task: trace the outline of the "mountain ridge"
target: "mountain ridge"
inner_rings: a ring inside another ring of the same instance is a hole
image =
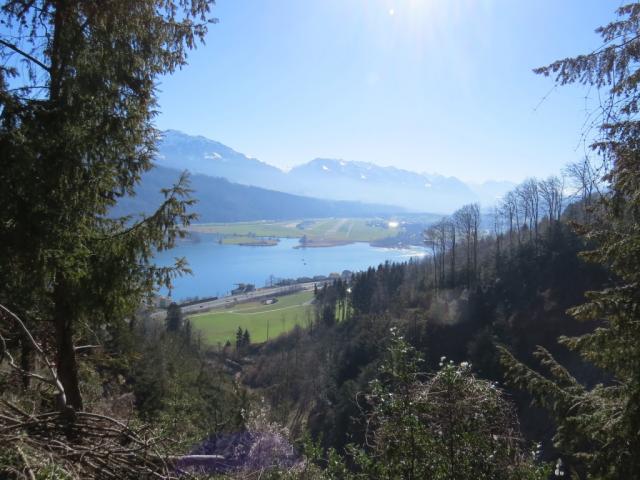
[[[325,158],[316,158],[285,171],[239,152],[221,143],[202,136],[192,136],[177,130],[166,130],[158,147],[157,165],[182,170],[186,169],[193,173],[225,178],[234,183],[253,186],[302,196],[333,200],[395,205],[414,212],[432,212],[449,213],[466,203],[479,202],[490,205],[498,197],[515,186],[510,182],[493,180],[479,184],[468,184],[454,177],[437,174],[419,173],[391,166],[380,166],[370,162]]]
[[[227,179],[199,174],[191,174],[190,179],[190,187],[197,202],[190,210],[198,215],[198,222],[204,223],[267,220],[288,220],[308,218],[389,216],[405,213],[400,207],[377,204],[328,200],[306,197],[231,182]],[[134,196],[121,198],[110,214],[114,216],[133,215],[151,215],[163,201],[161,190],[175,183],[182,173],[178,170],[156,165],[154,168],[144,174]]]

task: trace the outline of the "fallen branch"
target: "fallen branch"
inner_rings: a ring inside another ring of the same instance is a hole
[[[168,480],[186,476],[182,468],[224,461],[223,457],[212,455],[178,456],[164,455],[159,452],[164,449],[160,440],[144,434],[146,427],[136,430],[113,418],[86,412],[74,412],[71,421],[67,412],[49,412],[41,414],[29,414],[11,402],[4,400],[0,402],[0,445],[15,445],[16,451],[24,464],[27,472],[34,472],[39,457],[50,458],[62,468],[77,471],[80,479],[124,479],[155,478]],[[27,451],[34,456],[28,458]]]
[[[32,372],[25,371],[16,364],[6,346],[5,340],[0,334],[0,345],[2,348],[2,355],[10,359],[10,364],[12,368],[18,370],[23,374],[54,386],[57,390],[59,394],[59,400],[62,407],[66,406],[66,395],[63,386],[59,379],[54,365],[51,363],[43,350],[33,337],[31,333],[22,320],[14,313],[2,304],[0,304],[0,311],[14,320],[18,324],[37,352],[42,358],[46,366],[50,373],[52,378],[48,379]]]
[[[25,467],[25,469],[30,480],[36,480],[36,477],[24,452],[18,447],[17,446],[17,451]]]

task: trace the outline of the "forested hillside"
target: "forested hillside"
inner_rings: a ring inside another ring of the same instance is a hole
[[[316,292],[316,329],[299,332],[258,349],[256,364],[248,368],[247,381],[251,387],[264,389],[283,422],[302,421],[297,426],[307,425],[327,445],[341,448],[351,441],[364,442],[365,423],[355,396],[367,392],[388,347],[390,329],[395,329],[424,357],[424,371],[437,370],[442,358],[455,363],[468,362],[472,371],[484,378],[504,386],[505,378],[497,345],[505,346],[517,357],[531,363],[532,353],[539,344],[554,355],[583,381],[592,383],[599,378],[598,372],[579,362],[576,356],[557,343],[560,335],[579,335],[593,329],[597,324],[578,322],[566,313],[567,309],[582,302],[586,291],[603,287],[610,277],[604,268],[583,261],[578,255],[588,247],[585,241],[573,232],[569,217],[558,218],[553,210],[530,211],[525,196],[511,206],[506,200],[496,220],[506,227],[494,235],[478,230],[479,208],[467,205],[427,230],[424,237],[435,247],[431,259],[405,264],[386,264],[358,274],[348,284],[340,280]],[[544,441],[547,457],[552,451],[550,437],[553,427],[549,418],[528,406],[531,399],[508,387],[509,393],[517,403],[524,433],[530,442]],[[519,231],[502,220],[508,220],[511,208],[525,219]],[[529,217],[546,217],[533,228],[528,227]],[[583,215],[583,204],[576,204],[568,211]],[[290,417],[293,410],[299,412],[300,418]],[[527,183],[513,193],[523,193]]]
[[[197,203],[191,207],[190,211],[197,214],[199,222],[233,222],[259,220],[283,220],[309,218],[348,217],[369,217],[393,215],[403,212],[403,208],[386,205],[367,204],[355,202],[323,200],[284,193],[230,182],[225,179],[196,174],[190,177],[190,187],[193,197],[197,199]],[[141,182],[136,191],[136,196],[123,199],[114,207],[112,214],[120,216],[125,215],[151,215],[163,201],[162,189],[180,178],[181,171],[157,166],[143,175]]]

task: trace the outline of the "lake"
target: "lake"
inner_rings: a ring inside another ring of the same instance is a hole
[[[259,287],[265,286],[269,281],[271,276],[278,278],[312,277],[318,275],[328,275],[334,272],[340,273],[344,270],[360,271],[387,261],[402,262],[425,255],[426,249],[419,247],[414,247],[401,249],[373,247],[366,243],[357,243],[340,246],[317,248],[293,248],[299,245],[298,239],[282,238],[277,246],[257,247],[219,244],[214,236],[201,235],[199,242],[183,242],[172,250],[159,253],[157,260],[157,264],[164,265],[172,263],[175,257],[186,257],[193,274],[175,279],[172,297],[177,300],[194,297],[224,296],[238,283],[251,283]]]

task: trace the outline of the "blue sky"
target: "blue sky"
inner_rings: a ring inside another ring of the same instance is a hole
[[[157,126],[206,136],[283,169],[320,157],[371,162],[421,172],[448,174],[474,183],[490,179],[519,181],[529,176],[544,176],[559,172],[565,163],[579,159],[586,152],[581,137],[586,113],[593,108],[596,94],[581,88],[554,88],[553,80],[532,74],[532,69],[562,58],[590,51],[600,43],[593,29],[613,19],[620,0],[218,0],[214,12],[220,22],[210,28],[206,45],[191,53],[187,68],[161,80]]]

